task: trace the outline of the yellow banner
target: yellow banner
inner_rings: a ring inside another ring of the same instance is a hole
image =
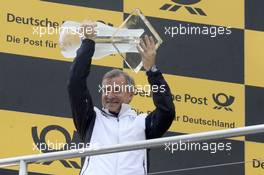
[[[249,30],[245,30],[245,83],[248,85],[259,86],[264,87],[264,80],[262,75],[264,74],[264,68],[263,70],[264,64],[264,54],[263,50],[264,36],[264,32],[261,32]]]
[[[173,96],[173,100],[176,107],[176,116],[170,131],[185,133],[190,133],[203,132],[207,131],[225,129],[241,127],[245,126],[244,106],[245,102],[244,95],[244,86],[239,84],[230,83],[207,80],[192,78],[170,75],[165,74],[164,76],[170,86]],[[135,96],[132,102],[132,106],[136,109],[138,113],[143,112],[151,112],[154,108],[153,102],[151,96],[146,93],[149,89],[145,72],[141,72],[137,74],[130,73],[134,77],[138,87],[142,87],[144,93],[139,93]]]
[[[74,136],[74,131],[73,120],[70,118],[63,118],[44,115],[10,111],[0,110],[1,122],[5,124],[0,126],[0,131],[2,140],[0,144],[1,149],[0,152],[1,158],[4,158],[18,156],[33,154],[37,154],[49,152],[53,150],[66,150],[66,148],[72,149],[77,148],[81,148],[82,144],[78,144],[70,141],[76,140],[76,133]],[[80,166],[80,159],[76,158],[77,159],[70,159],[58,161],[47,162],[44,164],[29,164],[29,172],[34,172],[51,174],[62,175],[78,174]],[[8,169],[13,169],[17,170],[17,167],[8,167]]]
[[[264,149],[264,143],[250,142],[246,142],[245,145],[245,174],[248,175],[259,175],[263,174],[264,170],[264,152],[263,147]]]
[[[106,10],[87,8],[61,4],[38,1],[31,2],[30,5],[26,3],[17,4],[17,1],[5,1],[0,3],[1,5],[2,18],[0,19],[1,29],[0,28],[1,33],[0,40],[1,38],[0,52],[30,56],[50,59],[54,60],[71,61],[71,59],[67,59],[62,56],[58,43],[59,35],[59,26],[65,21],[69,20],[79,22],[81,22],[85,19],[90,19],[96,21],[100,21],[116,27],[122,23],[123,19],[123,15],[121,12],[117,12]],[[107,56],[106,58],[99,60],[93,60],[93,64],[114,67],[122,67],[122,58],[118,55],[113,56]]]
[[[124,8],[126,13],[130,13],[133,9],[138,8],[147,16],[169,19],[188,22],[198,23],[212,25],[216,25],[244,29],[244,1],[240,0],[231,0],[233,1],[225,0],[220,1],[198,0],[189,2],[186,0],[186,2],[175,0],[154,0],[156,1],[148,0],[125,0],[124,3]]]

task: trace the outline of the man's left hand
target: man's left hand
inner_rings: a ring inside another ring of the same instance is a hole
[[[146,71],[150,70],[152,66],[156,65],[155,64],[156,58],[156,49],[154,40],[152,36],[148,37],[149,36],[145,35],[144,39],[141,39],[138,47],[137,48],[142,58],[143,66]]]

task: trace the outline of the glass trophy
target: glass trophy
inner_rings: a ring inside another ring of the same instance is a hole
[[[151,36],[154,38],[156,49],[159,47],[162,42],[162,40],[158,34],[146,18],[140,11],[139,9],[135,9],[118,28],[112,27],[104,24],[100,22],[96,22],[97,25],[96,30],[96,35],[94,39],[95,43],[95,51],[93,59],[100,59],[108,55],[115,54],[119,54],[122,58],[127,66],[136,73],[141,70],[142,66],[143,66],[141,57],[137,49],[140,39],[146,35]],[[75,58],[77,49],[81,46],[81,39],[82,35],[79,31],[81,24],[77,22],[71,21],[67,21],[60,27],[68,30],[61,30],[60,35],[59,44],[61,48],[61,52],[64,57],[69,58]]]
[[[142,67],[143,66],[142,61],[140,54],[139,54],[136,46],[140,43],[140,38],[144,37],[146,35],[151,36],[154,38],[156,49],[162,44],[162,40],[159,35],[155,30],[154,28],[147,19],[141,12],[139,9],[135,9],[125,20],[119,27],[113,35],[112,37],[114,41],[116,39],[114,38],[122,37],[128,41],[130,47],[126,47],[124,44],[117,42],[113,42],[113,45],[123,59],[127,66],[132,70],[137,73]]]

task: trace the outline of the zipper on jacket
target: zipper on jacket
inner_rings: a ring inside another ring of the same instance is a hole
[[[117,144],[119,144],[119,118],[117,115]],[[117,154],[116,165],[115,175],[116,173],[117,175],[118,163],[118,152],[115,154]]]
[[[146,165],[145,164],[145,160],[144,158],[143,163],[144,175],[147,175]]]
[[[120,120],[118,116],[117,118],[117,143],[118,145],[120,141],[119,138],[119,120]]]
[[[83,172],[82,172],[82,168],[80,173],[80,175],[83,175],[87,169],[89,164],[90,157],[87,158],[87,163],[86,166]],[[85,162],[86,162],[86,159],[85,159]],[[81,172],[82,172],[82,173]]]

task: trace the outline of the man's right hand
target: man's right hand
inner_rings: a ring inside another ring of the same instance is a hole
[[[83,38],[85,38],[89,39],[94,40],[95,36],[96,38],[97,32],[95,29],[97,26],[96,22],[94,22],[90,20],[84,20],[81,25],[79,31],[81,34]]]

